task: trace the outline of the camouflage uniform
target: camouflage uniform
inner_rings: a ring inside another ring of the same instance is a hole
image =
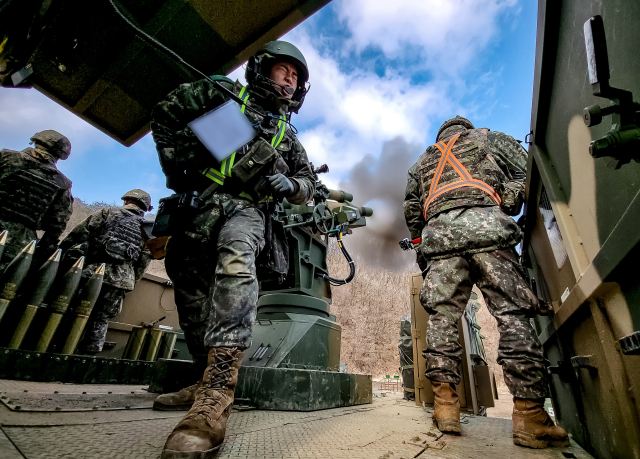
[[[146,248],[141,225],[145,211],[133,203],[120,207],[107,207],[91,215],[73,229],[61,243],[60,247],[64,253],[63,265],[65,266],[81,256],[86,256],[86,263],[82,274],[83,282],[87,281],[102,263],[106,264],[102,288],[85,329],[85,335],[79,347],[80,352],[96,353],[102,351],[108,326],[108,321],[119,313],[125,293],[132,290],[137,282],[143,275],[152,258]]]
[[[518,215],[523,201],[527,153],[516,140],[506,134],[473,128],[468,120],[457,118],[445,123],[438,134],[438,141],[449,141],[455,134],[462,133],[454,150],[456,158],[463,162],[473,177],[491,185],[501,198],[501,207],[485,191],[467,186],[448,191],[432,201],[425,213],[423,206],[428,197],[434,168],[442,153],[434,146],[430,147],[409,170],[404,206],[405,218],[413,239],[423,238],[418,250],[424,269],[424,281],[420,294],[421,303],[430,314],[427,347],[424,352],[427,363],[426,376],[433,381],[459,384],[461,378],[459,369],[462,351],[457,330],[457,323],[467,305],[474,283],[481,290],[489,310],[497,321],[500,334],[498,361],[503,367],[506,384],[514,396],[530,399],[548,397],[546,362],[540,343],[528,319],[538,312],[538,301],[524,279],[514,247],[521,239],[520,229],[510,215]],[[451,183],[460,177],[446,164],[438,186]]]
[[[36,231],[44,231],[44,235],[38,244],[35,266],[38,261],[44,261],[56,247],[60,236],[64,230],[72,212],[71,181],[64,176],[56,167],[57,156],[41,145],[36,145],[36,148],[28,148],[20,152],[5,149],[0,152],[0,231],[8,230],[8,237],[0,264],[0,273],[30,241],[37,239]]]
[[[166,259],[166,269],[173,282],[181,327],[184,331],[190,352],[196,361],[204,367],[208,350],[215,347],[236,347],[244,349],[250,346],[252,326],[255,318],[258,294],[258,284],[256,276],[256,258],[263,248],[268,255],[260,266],[280,274],[288,272],[288,256],[283,228],[271,219],[267,205],[239,195],[243,190],[226,183],[207,198],[200,209],[191,216],[184,230],[171,236]],[[157,105],[152,115],[151,128],[163,170],[167,177],[167,186],[179,193],[194,190],[201,193],[214,183],[202,174],[203,169],[220,167],[187,126],[189,122],[228,100],[209,80],[201,80],[190,84],[183,84]],[[294,194],[286,199],[295,204],[304,203],[312,197],[315,190],[315,183],[305,150],[288,127],[277,150],[288,166],[288,172],[284,173],[294,184]],[[267,90],[247,86],[250,96],[247,104],[262,113],[285,114],[287,103]],[[241,83],[218,77],[221,83],[237,95],[242,89]],[[275,126],[267,127],[262,124],[262,137],[267,139],[276,134]],[[244,113],[252,123],[259,123],[263,117],[248,110]],[[253,144],[255,139],[236,156],[236,163]]]

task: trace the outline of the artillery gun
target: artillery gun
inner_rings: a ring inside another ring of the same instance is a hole
[[[351,281],[355,274],[355,264],[346,250],[342,237],[355,229],[366,225],[366,217],[373,215],[372,209],[352,205],[353,195],[342,191],[329,189],[317,179],[315,197],[306,204],[294,205],[285,200],[276,206],[272,217],[283,223],[289,245],[289,273],[282,279],[261,279],[256,321],[253,331],[253,345],[245,352],[237,397],[261,408],[270,409],[308,410],[365,403],[370,403],[372,394],[371,376],[339,373],[340,361],[341,328],[330,311],[331,286],[343,285]],[[335,238],[351,270],[345,280],[330,277],[327,265],[328,244]],[[301,381],[308,383],[307,389],[300,391]],[[325,165],[315,171],[328,171]]]

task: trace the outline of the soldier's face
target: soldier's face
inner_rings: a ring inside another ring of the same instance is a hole
[[[295,90],[297,86],[298,76],[298,72],[295,65],[286,61],[279,61],[272,67],[269,78],[277,83],[281,85],[287,86]],[[290,94],[285,91],[279,86],[274,85],[275,89],[284,97],[291,99],[293,92]]]

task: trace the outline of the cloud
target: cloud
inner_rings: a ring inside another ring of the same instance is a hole
[[[57,103],[47,97],[35,89],[0,88],[0,138],[2,142],[1,148],[21,150],[27,147],[31,136],[37,132],[49,129],[56,130],[68,137],[72,144],[72,155],[68,161],[97,147],[116,146],[117,142]]]
[[[346,177],[348,171],[367,154],[379,156],[382,144],[400,135],[409,142],[424,144],[433,118],[442,106],[452,107],[457,104],[445,98],[447,83],[431,82],[420,85],[413,85],[409,76],[388,72],[383,78],[371,71],[357,70],[347,73],[341,70],[339,62],[330,56],[323,55],[314,46],[310,36],[304,28],[284,37],[295,43],[303,52],[311,70],[312,88],[299,115],[292,120],[300,129],[299,137],[305,147],[310,158],[315,164],[328,163],[332,171],[326,179],[336,181]]]
[[[498,21],[501,15],[517,5],[517,0],[425,0],[418,2],[410,0],[398,0],[391,2],[384,0],[350,0],[335,3],[339,19],[345,23],[351,35],[344,48],[360,53],[370,47],[379,48],[388,59],[408,59],[407,53],[416,55],[418,66],[428,68],[446,75],[452,75],[463,70],[476,55],[483,50],[498,31],[499,27]]]

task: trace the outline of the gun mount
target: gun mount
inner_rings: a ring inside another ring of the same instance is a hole
[[[372,209],[352,204],[353,195],[343,191],[329,189],[317,179],[316,192],[312,200],[305,204],[295,205],[285,201],[277,206],[272,216],[283,224],[289,246],[289,273],[282,279],[262,279],[260,283],[260,294],[252,347],[246,351],[243,366],[321,370],[334,372],[339,370],[340,358],[341,327],[336,322],[335,316],[330,313],[331,295],[331,286],[343,285],[351,281],[355,274],[355,266],[344,245],[342,237],[354,229],[366,226],[366,217],[373,215]],[[328,246],[334,237],[350,267],[350,275],[343,280],[330,277],[327,264]],[[253,399],[252,395],[244,393],[243,397]],[[316,172],[325,169],[322,165]]]

